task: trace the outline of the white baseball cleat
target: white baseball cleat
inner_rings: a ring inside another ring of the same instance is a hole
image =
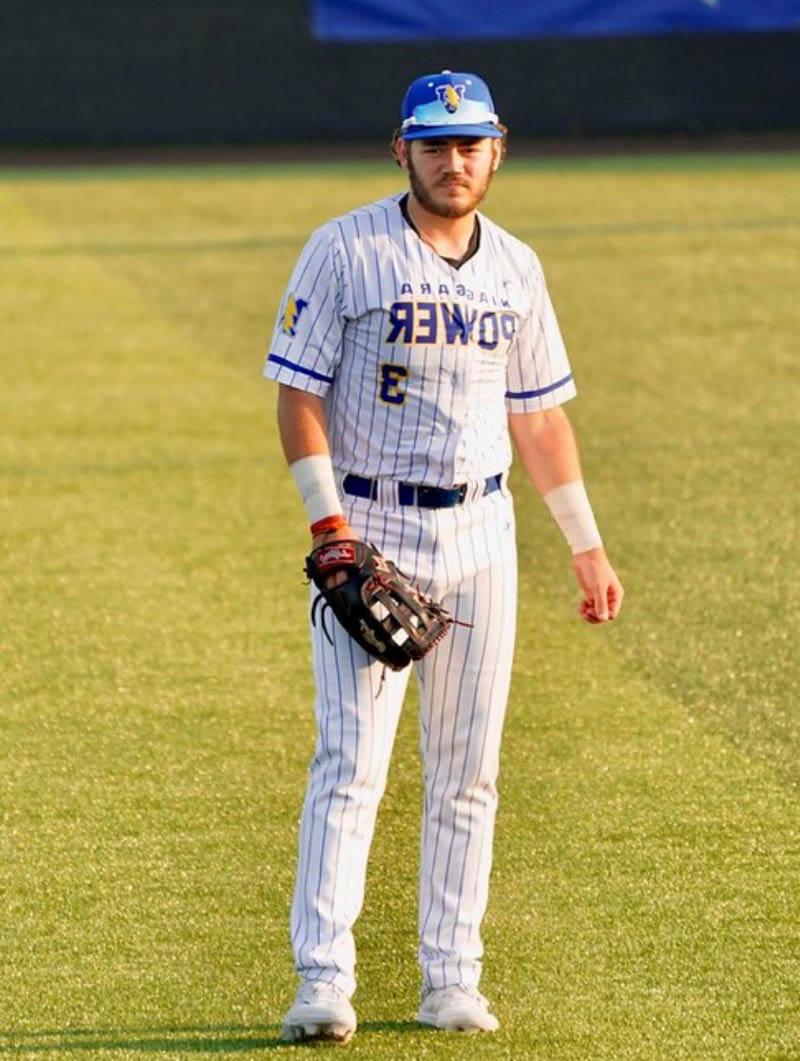
[[[499,1029],[499,1020],[489,1012],[489,1002],[476,989],[458,985],[435,989],[424,990],[417,1018],[419,1023],[440,1029],[471,1033],[483,1031],[495,1031]]]
[[[306,981],[300,986],[293,1004],[284,1017],[280,1036],[286,1042],[319,1041],[324,1040],[345,1044],[352,1038],[357,1026],[356,1014],[349,1000],[342,990],[334,985],[320,981]]]

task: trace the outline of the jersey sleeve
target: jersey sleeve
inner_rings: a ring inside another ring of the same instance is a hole
[[[341,355],[341,344],[344,321],[342,303],[343,281],[340,258],[330,228],[324,226],[313,234],[304,248],[294,269],[278,315],[263,372],[265,377],[323,397],[333,381]]]
[[[529,413],[552,407],[573,398],[577,393],[566,351],[540,263],[534,254],[530,306],[530,312],[520,320],[519,328],[510,350],[507,373],[506,407],[510,413]]]

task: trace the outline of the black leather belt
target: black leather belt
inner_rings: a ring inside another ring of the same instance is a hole
[[[464,502],[468,489],[467,483],[453,488],[444,488],[404,483],[397,483],[397,498],[400,505],[414,505],[425,508],[449,508],[458,506]],[[349,473],[343,480],[343,491],[352,496],[375,500],[378,493],[378,480],[366,478]],[[497,474],[486,479],[483,495],[493,493],[501,488],[502,474]]]

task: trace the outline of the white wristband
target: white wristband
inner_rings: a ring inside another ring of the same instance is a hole
[[[582,479],[553,488],[544,496],[544,500],[571,548],[573,555],[601,546],[602,541]]]
[[[329,516],[342,514],[343,510],[337,490],[330,455],[311,455],[292,462],[289,467],[307,511],[310,523],[314,523]]]

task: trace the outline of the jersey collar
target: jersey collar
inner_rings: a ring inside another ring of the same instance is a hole
[[[481,238],[481,229],[479,217],[476,213],[474,227],[465,254],[459,259],[450,258],[440,254],[441,258],[457,270],[473,257],[479,250]],[[421,235],[410,215],[408,208],[409,193],[405,193],[398,202],[403,218],[421,240]]]

